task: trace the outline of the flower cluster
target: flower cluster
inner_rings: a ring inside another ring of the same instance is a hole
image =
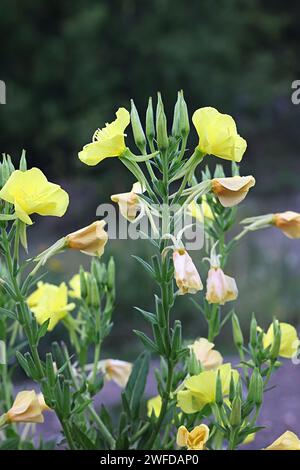
[[[188,109],[181,90],[175,104],[172,125],[168,125],[163,102],[159,93],[155,113],[151,97],[148,103],[144,128],[133,100],[130,112],[124,108],[118,108],[115,120],[95,131],[91,141],[77,155],[83,164],[94,166],[108,158],[117,158],[132,175],[134,182],[131,190],[120,187],[120,193],[110,196],[130,225],[146,217],[154,227],[154,218],[158,217],[162,223],[155,228],[156,238],[150,240],[155,253],[148,259],[134,256],[156,285],[153,308],[149,311],[137,306],[136,311],[148,323],[146,332],[133,330],[145,348],[133,363],[106,357],[103,345],[112,328],[116,294],[114,261],[103,262],[108,237],[106,220],[97,220],[64,236],[33,258],[23,261],[19,253],[22,245],[27,253],[27,232],[33,223],[32,214],[62,217],[68,208],[69,196],[58,184],[50,183],[39,168],[28,169],[24,152],[16,170],[9,156],[4,156],[0,165],[0,242],[1,251],[0,286],[2,295],[0,309],[4,353],[23,369],[27,376],[40,387],[41,393],[21,390],[13,400],[13,370],[9,371],[5,360],[0,370],[3,387],[0,391],[0,440],[10,439],[11,425],[26,423],[16,448],[34,447],[35,443],[26,426],[44,422],[43,411],[53,409],[60,423],[66,446],[71,449],[171,449],[175,447],[196,451],[202,450],[235,449],[254,439],[258,431],[257,420],[271,375],[280,365],[278,358],[295,358],[300,344],[295,326],[274,319],[266,331],[259,327],[254,314],[251,319],[247,343],[233,302],[239,295],[238,284],[227,265],[231,252],[247,233],[275,226],[291,239],[300,238],[300,214],[290,211],[261,215],[242,220],[242,229],[233,237],[230,231],[236,221],[237,206],[244,200],[255,183],[253,175],[241,176],[237,163],[241,162],[247,147],[246,140],[239,135],[234,118],[211,107],[198,108],[193,114],[192,121],[199,141],[190,156],[187,145],[191,130]],[[41,270],[49,265],[49,260],[67,250],[76,250],[91,257],[90,269],[81,269],[68,281],[56,285],[41,279]],[[172,310],[178,297],[191,295],[195,309],[195,339],[188,341],[183,340],[181,321],[172,317]],[[123,391],[117,426],[106,408],[95,409],[95,400],[108,381],[114,381]],[[205,244],[192,257],[186,239],[187,225],[177,231],[178,219],[186,213],[204,228]],[[233,343],[238,355],[234,365],[224,360],[216,340],[226,322],[231,322]],[[41,339],[59,324],[63,324],[68,334],[68,344],[53,342],[50,350],[43,356],[40,346]],[[264,450],[300,450],[300,441],[292,431],[287,431]],[[148,400],[145,411],[145,393],[152,354],[159,357],[161,366],[154,371],[158,393]],[[231,162],[231,172],[227,177],[221,165],[217,164],[213,172],[207,167],[199,168],[205,160],[213,162],[213,157]],[[125,133],[130,124],[139,156],[128,148]],[[208,331],[201,335],[196,325],[199,311],[203,316]],[[225,311],[228,301],[233,309]]]

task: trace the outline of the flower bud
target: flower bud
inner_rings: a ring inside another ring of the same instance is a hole
[[[171,343],[171,349],[174,356],[175,357],[178,351],[181,349],[182,345],[182,330],[181,323],[179,320],[175,320],[174,326]]]
[[[114,290],[115,286],[115,265],[114,258],[112,257],[110,257],[107,268],[107,281],[108,287],[110,290]]]
[[[92,278],[90,281],[91,285],[90,298],[90,302],[93,307],[98,308],[100,307],[100,297],[97,283],[96,279]]]
[[[254,314],[252,316],[250,327],[250,345],[254,348],[256,347],[257,343],[257,323]]]
[[[182,137],[185,138],[187,137],[190,131],[190,128],[188,111],[186,103],[184,99],[183,93],[181,90],[180,95],[180,112],[179,110],[180,118],[179,124],[180,126],[180,132]]]
[[[19,169],[22,171],[26,171],[27,169],[26,153],[24,149],[22,152],[22,153],[19,165]]]
[[[239,349],[243,347],[244,341],[243,336],[239,322],[237,315],[234,313],[231,318],[232,320],[232,325],[233,337],[235,346]]]
[[[241,422],[241,401],[240,397],[235,397],[232,403],[232,407],[230,416],[229,420],[231,425],[234,426],[239,426]]]
[[[81,265],[80,268],[80,273],[79,271],[80,277],[80,295],[82,299],[86,299],[88,291],[87,282],[87,276],[85,271],[83,267]]]
[[[218,370],[216,382],[216,386],[215,401],[217,405],[221,406],[223,404],[223,400],[222,383],[220,373],[220,371]]]
[[[136,108],[133,100],[131,100],[131,122],[135,143],[143,155],[144,154],[146,153],[146,140],[143,128],[141,124],[138,112]]]
[[[155,137],[154,115],[153,110],[152,99],[153,98],[149,97],[148,105],[146,113],[146,135],[149,142],[153,142],[153,141]]]
[[[260,406],[262,402],[263,398],[263,389],[264,387],[263,380],[259,371],[256,367],[251,375],[248,392],[247,401],[253,403],[257,406]]]
[[[167,130],[167,122],[160,93],[158,93],[158,100],[156,118],[156,123],[157,143],[160,150],[166,150],[169,146]]]
[[[173,119],[172,130],[172,134],[177,140],[180,136],[180,102],[181,96],[179,91],[176,103],[174,109]]]
[[[280,326],[278,320],[274,319],[273,322],[273,336],[274,340],[273,340],[270,352],[270,358],[274,360],[275,358],[276,360],[279,354],[281,343],[281,331]]]

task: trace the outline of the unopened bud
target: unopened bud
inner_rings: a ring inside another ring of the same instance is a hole
[[[133,100],[131,100],[131,122],[135,143],[143,155],[144,154],[146,153],[146,140],[143,128],[141,124],[141,123],[138,112],[136,108]]]
[[[190,128],[188,111],[186,103],[184,99],[183,93],[181,90],[180,97],[180,119],[179,123],[180,127],[180,133],[182,137],[186,138],[190,132]]]
[[[232,316],[232,325],[233,337],[234,343],[238,349],[241,349],[243,347],[244,341],[243,336],[238,318],[236,314],[234,313]]]
[[[148,105],[146,113],[146,135],[148,139],[149,142],[153,142],[155,135],[154,115],[153,110],[152,99],[153,98],[149,97]]]
[[[241,421],[241,406],[242,406],[240,397],[236,397],[233,401],[232,403],[232,407],[229,421],[232,426],[236,426],[240,425]]]

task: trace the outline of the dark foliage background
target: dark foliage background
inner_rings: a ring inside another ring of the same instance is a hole
[[[22,148],[26,149],[30,165],[40,166],[52,180],[58,181],[70,192],[71,202],[67,216],[62,220],[37,218],[37,227],[32,229],[32,250],[37,251],[60,236],[93,220],[96,206],[101,202],[109,201],[110,194],[127,190],[132,181],[125,169],[113,158],[94,168],[83,167],[77,157],[78,150],[89,141],[94,129],[111,120],[118,106],[129,106],[129,99],[133,97],[143,116],[148,96],[161,90],[170,118],[177,90],[183,88],[191,112],[201,106],[211,105],[235,117],[241,134],[247,139],[249,146],[242,165],[242,174],[250,172],[257,178],[257,184],[243,209],[248,214],[289,209],[300,210],[299,179],[300,162],[299,153],[300,136],[299,129],[300,107],[291,103],[291,82],[300,78],[299,45],[300,3],[294,0],[288,2],[255,0],[151,0],[79,0],[75,1],[1,0],[0,43],[1,50],[0,77],[7,85],[7,104],[0,106],[0,150],[18,158]],[[240,317],[247,325],[251,312],[255,310],[262,324],[268,323],[274,314],[297,322],[299,315],[299,243],[290,241],[274,230],[251,235],[232,260],[228,271],[237,277],[241,294],[237,306]],[[152,288],[129,255],[137,250],[145,255],[146,244],[112,241],[107,251],[115,255],[118,267],[118,302],[115,327],[110,346],[121,345],[128,356],[137,343],[127,340],[133,327],[139,328],[139,320],[132,309],[132,305],[152,306]],[[80,262],[88,264],[88,260],[82,256],[66,256],[49,265],[50,275],[58,281],[72,275]],[[176,314],[184,319],[186,333],[195,335],[195,317],[199,334],[203,334],[199,314],[187,299],[180,299]],[[230,347],[230,333],[225,331],[226,344]],[[196,136],[192,132],[191,145]]]

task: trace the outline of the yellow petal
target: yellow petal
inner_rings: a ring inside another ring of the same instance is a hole
[[[279,326],[281,331],[281,340],[279,354],[282,357],[286,358],[290,358],[296,355],[299,345],[299,341],[296,329],[291,325],[287,323],[280,322]],[[263,342],[264,348],[271,346],[274,340],[273,325],[271,324],[268,329],[267,333],[263,337]]]
[[[158,418],[160,414],[162,404],[162,400],[160,395],[157,396],[152,398],[147,401],[147,413],[148,417],[151,417],[152,413],[153,411],[154,413],[154,415]]]
[[[176,441],[178,446],[181,447],[186,447],[187,445],[188,437],[189,433],[185,426],[180,426],[178,429],[177,433],[177,437]]]
[[[265,449],[263,450],[300,450],[300,441],[297,435],[291,431],[287,431],[284,433],[276,440],[269,446]]]

